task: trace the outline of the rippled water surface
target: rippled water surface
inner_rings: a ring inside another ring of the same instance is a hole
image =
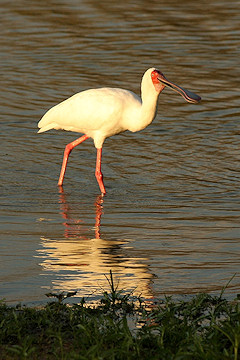
[[[217,292],[236,274],[227,291],[230,297],[240,292],[240,152],[239,139],[240,129],[239,74],[240,40],[239,1],[214,0],[198,2],[187,1],[137,1],[129,2],[60,0],[1,2],[0,43],[1,92],[0,103],[1,131],[1,186],[0,297],[11,303],[44,301],[46,291],[77,290],[77,300],[83,296],[98,297],[108,286],[104,275],[111,269],[119,281],[119,287],[147,298],[161,297],[165,294],[192,294],[200,291]],[[153,123],[142,132],[134,133],[127,132],[106,140],[103,150],[103,169],[107,194],[102,201],[94,174],[96,151],[91,140],[86,141],[72,152],[65,179],[64,190],[58,189],[57,184],[64,148],[67,143],[77,138],[79,134],[54,130],[37,135],[37,123],[47,109],[75,93],[85,89],[106,86],[127,88],[139,94],[142,74],[151,66],[157,66],[170,80],[199,94],[204,99],[198,106],[187,103],[177,94],[167,89],[160,95],[158,113]]]

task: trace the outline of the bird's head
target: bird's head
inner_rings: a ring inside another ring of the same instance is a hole
[[[201,101],[201,97],[196,94],[177,85],[167,80],[163,73],[158,70],[154,68],[152,68],[146,71],[150,73],[150,74],[152,82],[157,93],[160,94],[160,93],[165,87],[169,87],[173,90],[177,92],[187,101],[195,104]]]

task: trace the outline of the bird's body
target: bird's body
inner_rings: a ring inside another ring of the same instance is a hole
[[[77,132],[85,134],[89,137],[93,138],[96,148],[101,147],[105,138],[127,130],[132,119],[136,118],[136,115],[140,112],[141,106],[141,101],[139,97],[133,93],[124,89],[110,88],[100,88],[98,89],[90,89],[76,94],[50,109],[43,117],[39,124],[41,128],[40,132],[46,131],[50,129],[60,129]]]
[[[154,68],[150,68],[145,73],[142,79],[141,90],[141,98],[134,93],[125,89],[113,88],[102,88],[86,90],[76,94],[48,110],[39,122],[38,127],[40,128],[39,133],[52,129],[72,131],[84,134],[81,138],[72,143],[68,144],[65,151],[63,163],[58,185],[62,185],[67,163],[68,157],[72,149],[77,145],[88,138],[92,138],[98,152],[97,156],[96,175],[102,194],[106,192],[103,183],[101,171],[101,153],[104,140],[109,137],[127,130],[134,132],[141,130],[148,126],[155,118],[157,106],[158,97],[165,86],[169,86],[174,90],[178,91],[187,101],[195,103],[200,101],[200,97],[169,82],[164,75]]]

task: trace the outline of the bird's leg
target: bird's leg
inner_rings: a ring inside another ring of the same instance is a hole
[[[102,148],[98,148],[97,151],[96,167],[95,174],[97,180],[102,194],[106,194],[106,192],[103,181],[103,176],[101,170],[101,162],[102,152]]]
[[[66,146],[64,153],[62,166],[58,183],[58,186],[62,186],[64,178],[65,172],[66,172],[66,168],[69,156],[74,147],[75,147],[87,139],[88,139],[88,137],[87,135],[83,135],[83,136],[68,144]]]

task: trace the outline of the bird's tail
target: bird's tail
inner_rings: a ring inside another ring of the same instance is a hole
[[[38,133],[46,132],[47,131],[51,129],[56,128],[57,124],[54,123],[48,124],[42,127],[39,126],[41,124],[39,123],[38,125],[40,128],[38,131]]]

